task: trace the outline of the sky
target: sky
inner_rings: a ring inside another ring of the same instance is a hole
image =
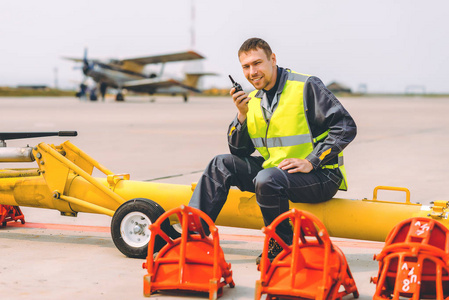
[[[358,92],[364,84],[368,92],[403,93],[407,88],[430,93],[449,93],[449,32],[449,1],[383,0],[376,1],[344,0],[303,1],[299,0],[228,0],[224,1],[204,0],[129,0],[125,1],[109,0],[65,0],[0,1],[0,86],[12,86],[34,84],[53,86],[57,83],[60,88],[74,88],[82,78],[81,70],[75,68],[75,63],[60,58],[64,56],[81,58],[86,47],[89,58],[104,59],[110,58],[123,59],[189,50],[196,50],[207,58],[201,62],[203,71],[217,72],[218,76],[204,78],[203,88],[230,86],[229,73],[246,88],[250,88],[243,75],[237,54],[239,47],[249,37],[260,37],[267,41],[276,55],[279,66],[286,67],[298,72],[318,76],[326,85],[336,80]],[[166,67],[167,73],[180,76],[182,71],[193,67],[177,63]]]

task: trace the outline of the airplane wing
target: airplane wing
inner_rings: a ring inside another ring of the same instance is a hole
[[[184,74],[187,76],[199,76],[197,77],[206,76],[215,76],[219,75],[218,73],[206,72],[205,72],[189,73],[191,72]]]
[[[169,54],[165,54],[145,57],[125,59],[119,60],[113,60],[117,64],[122,64],[131,63],[141,65],[161,63],[181,61],[186,61],[193,60],[204,59],[205,57],[198,53],[194,51],[189,51],[185,52],[182,52]],[[85,61],[81,58],[61,57],[64,59],[73,61],[77,62],[81,62]],[[89,61],[100,62],[99,60],[95,59],[89,59]]]
[[[65,57],[63,57],[61,58],[67,60],[68,60],[76,62],[80,62],[83,63],[84,61],[84,59],[82,58]],[[94,63],[102,63],[97,59],[91,59],[87,60],[91,63],[93,62]]]
[[[126,59],[120,61],[124,63],[129,62],[134,63],[142,65],[151,64],[170,62],[193,60],[202,59],[206,58],[196,52],[192,51],[186,51],[188,52],[184,52],[169,54],[167,54],[152,56],[138,58]]]
[[[172,79],[163,80],[155,79],[144,79],[140,80],[135,80],[126,82],[122,87],[136,92],[153,93],[157,93],[159,89],[165,89],[174,87],[178,87],[187,90],[199,93],[202,91],[192,86],[186,85],[179,81]]]
[[[83,62],[83,59],[75,58],[65,57],[61,57],[66,60],[70,60],[76,62]]]

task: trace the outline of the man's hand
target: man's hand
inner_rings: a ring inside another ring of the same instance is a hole
[[[279,162],[278,168],[282,169],[283,170],[288,170],[288,173],[294,173],[299,172],[304,173],[308,173],[313,170],[313,166],[312,165],[308,160],[304,159],[292,158],[287,158],[289,159],[284,159],[280,164]]]
[[[247,95],[244,91],[240,91],[236,93],[235,92],[235,88],[230,89],[230,95],[232,96],[234,103],[236,106],[238,110],[238,119],[241,124],[246,120],[246,116],[248,111],[248,102],[251,98],[247,97]]]

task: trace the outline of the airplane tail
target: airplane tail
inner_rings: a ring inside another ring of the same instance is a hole
[[[198,87],[199,79],[203,76],[214,76],[218,74],[214,73],[198,72],[197,72],[193,73],[187,73],[185,74],[185,78],[183,82],[183,84],[188,86],[196,88]]]

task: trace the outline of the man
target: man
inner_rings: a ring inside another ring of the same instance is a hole
[[[343,163],[342,150],[356,137],[356,126],[353,119],[337,99],[317,77],[297,73],[277,66],[275,54],[264,40],[257,38],[251,38],[244,42],[238,52],[239,60],[246,78],[256,89],[248,95],[243,91],[236,91],[233,87],[230,92],[238,112],[228,131],[228,142],[231,154],[218,155],[209,164],[199,181],[190,201],[189,205],[201,209],[215,221],[227,198],[228,192],[231,186],[236,186],[245,191],[254,192],[266,226],[281,214],[289,210],[289,201],[305,203],[318,203],[331,199],[339,189],[346,190],[346,179]],[[290,223],[286,220],[278,226],[276,232],[287,244],[291,244],[293,235]],[[268,256],[272,260],[282,249],[275,241],[271,239]],[[251,156],[256,149],[262,156]]]

